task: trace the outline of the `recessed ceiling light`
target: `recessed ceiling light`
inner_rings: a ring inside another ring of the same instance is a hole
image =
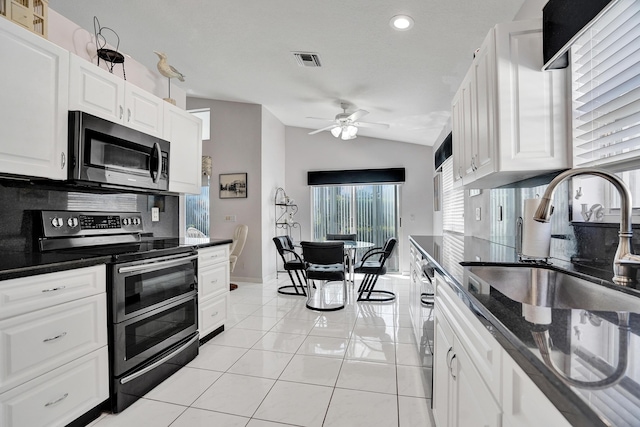
[[[410,29],[413,27],[414,23],[413,19],[407,15],[397,15],[390,19],[390,24],[393,29],[400,31],[405,31]]]

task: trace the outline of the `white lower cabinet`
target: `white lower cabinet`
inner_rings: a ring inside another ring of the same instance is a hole
[[[436,274],[436,290],[433,382],[433,414],[437,427],[456,427],[479,426],[485,427],[532,426],[567,426],[571,425],[551,402],[500,345],[440,275]]]
[[[106,272],[105,265],[89,267],[0,281],[0,378],[0,426],[6,427],[39,426],[64,426],[105,401],[109,395],[108,352],[106,293]]]
[[[109,388],[108,373],[108,352],[107,347],[103,347],[8,391],[0,395],[0,425],[4,427],[49,427],[64,426],[81,416],[88,410],[98,405],[108,397]]]
[[[198,296],[199,316],[198,320],[200,337],[202,339],[223,325],[226,321],[229,301],[230,283],[229,244],[198,249]]]
[[[454,426],[465,427],[470,426],[499,427],[501,423],[501,409],[490,390],[481,377],[454,331],[448,323],[441,305],[436,304],[435,328],[435,347],[433,409],[434,418],[438,426]]]

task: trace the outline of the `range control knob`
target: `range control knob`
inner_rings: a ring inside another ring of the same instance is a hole
[[[58,228],[62,227],[64,223],[62,218],[56,217],[55,217],[51,219],[51,223],[54,228]]]
[[[74,228],[78,226],[78,218],[74,217],[71,217],[67,219],[67,225],[72,228]]]
[[[130,223],[130,219],[128,218],[124,218],[122,219],[122,223],[124,226],[128,226]]]
[[[140,225],[141,223],[141,221],[139,217],[135,217],[134,219],[133,217],[133,224],[136,225]]]

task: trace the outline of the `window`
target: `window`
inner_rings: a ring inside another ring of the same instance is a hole
[[[443,218],[443,230],[464,233],[464,190],[461,188],[454,188],[453,161],[453,157],[449,157],[442,165],[443,200],[442,204]]]
[[[637,168],[640,157],[640,44],[640,2],[632,0],[621,0],[599,18],[571,47],[572,96],[574,115],[574,166],[619,165],[626,162],[635,162]]]
[[[189,194],[185,195],[185,221],[187,229],[191,228],[195,228],[206,236],[210,236],[209,223],[209,192],[208,177],[203,176],[202,180],[207,182],[206,186],[201,187],[201,193],[197,195]],[[195,236],[190,236],[187,234],[188,237],[197,237]]]
[[[312,239],[317,240],[323,240],[327,233],[342,234],[356,233],[358,240],[372,242],[376,246],[382,246],[389,237],[398,237],[398,192],[399,186],[394,184],[378,185],[370,185],[312,186]],[[398,270],[398,251],[396,250],[387,262],[387,267],[391,270]]]

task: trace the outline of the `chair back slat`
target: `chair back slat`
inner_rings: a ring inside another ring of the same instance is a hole
[[[332,242],[311,242],[303,241],[301,243],[304,261],[308,263],[315,264],[325,265],[343,263],[344,255],[344,243],[340,241]]]

